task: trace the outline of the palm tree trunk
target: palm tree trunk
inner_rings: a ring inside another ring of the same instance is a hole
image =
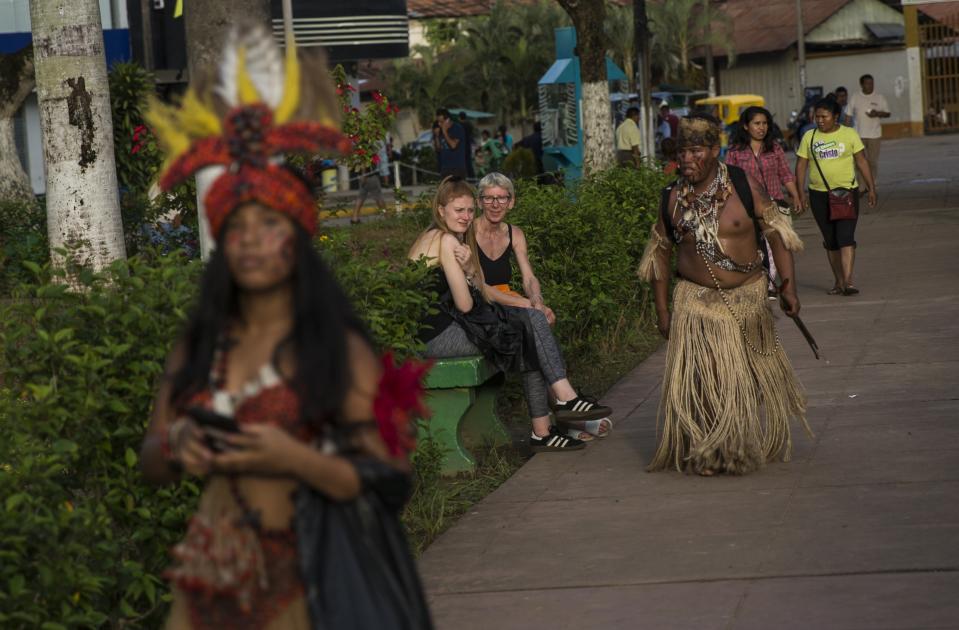
[[[99,4],[98,0],[33,0],[30,4],[34,50],[35,69],[46,172],[48,234],[52,260],[59,265],[67,262],[57,250],[70,247],[71,262],[98,270],[126,256],[118,193],[109,91]]]
[[[607,168],[613,164],[613,132],[605,58],[606,44],[604,31],[605,13],[604,0],[557,0],[569,15],[577,31],[577,46],[580,62],[582,86],[583,162],[583,173],[587,174]]]
[[[272,30],[270,0],[193,0],[184,4],[185,30],[189,73],[191,81],[215,71],[229,32],[236,24],[237,16],[242,16],[246,24],[261,24]],[[209,188],[222,169],[210,168],[199,172],[197,178],[197,201],[199,233],[202,259],[207,259],[215,245],[205,216],[203,200]]]

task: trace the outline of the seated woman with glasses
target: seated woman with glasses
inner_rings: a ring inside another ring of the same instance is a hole
[[[555,323],[555,316],[552,310],[544,304],[539,282],[533,272],[528,256],[527,242],[524,232],[518,227],[505,222],[505,216],[515,205],[515,189],[510,177],[493,171],[482,178],[478,185],[482,214],[474,220],[474,227],[478,248],[477,253],[487,284],[502,293],[521,300],[508,300],[494,293],[490,299],[509,305],[536,309],[544,314],[551,326]],[[521,273],[524,298],[511,288],[512,272],[512,261],[514,257]]]
[[[525,393],[533,428],[529,442],[533,451],[570,450],[584,448],[584,441],[610,432],[612,409],[577,393],[567,377],[563,357],[544,313],[532,307],[529,299],[495,290],[486,282],[475,238],[475,190],[463,179],[447,178],[439,185],[433,204],[433,221],[410,248],[409,259],[416,261],[424,257],[432,270],[437,302],[431,305],[432,314],[424,317],[420,340],[426,344],[426,355],[435,358],[458,357],[481,354],[503,372],[522,372]],[[550,419],[551,408],[558,424],[565,425],[564,432],[552,425]]]

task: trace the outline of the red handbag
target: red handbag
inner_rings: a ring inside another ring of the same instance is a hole
[[[813,161],[828,191],[828,198],[829,220],[833,221],[844,220],[853,220],[857,218],[858,214],[857,208],[858,190],[854,189],[840,188],[831,188],[818,162],[813,143],[815,139],[816,130],[813,130],[813,135],[810,142],[810,150]]]
[[[857,218],[856,199],[858,191],[847,189],[831,189],[828,193],[828,198],[829,218],[832,221],[845,220],[853,220]]]

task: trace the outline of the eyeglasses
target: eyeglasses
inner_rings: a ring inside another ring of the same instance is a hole
[[[508,203],[511,200],[511,196],[489,196],[481,195],[479,198],[482,203],[489,204],[500,204],[500,205]]]

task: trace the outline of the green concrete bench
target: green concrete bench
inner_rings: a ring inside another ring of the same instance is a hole
[[[427,390],[426,402],[432,412],[428,431],[444,452],[443,473],[451,475],[475,470],[476,460],[469,450],[488,444],[501,445],[510,443],[510,435],[497,417],[495,411],[497,393],[502,383],[502,373],[481,356],[437,359],[424,382]]]

